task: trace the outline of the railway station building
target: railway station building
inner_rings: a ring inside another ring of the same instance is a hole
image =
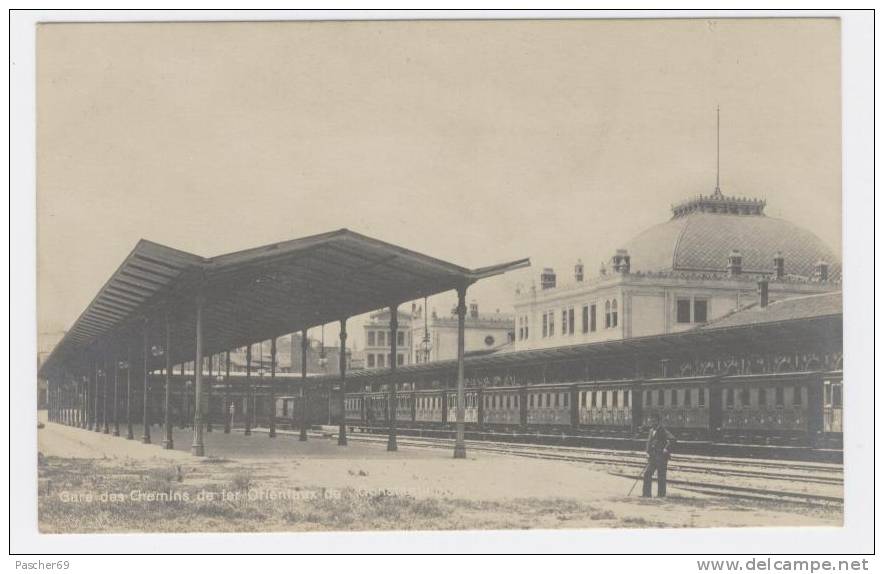
[[[527,350],[680,332],[700,326],[759,300],[759,282],[765,283],[765,294],[772,300],[840,290],[841,259],[814,234],[785,220],[764,215],[764,200],[726,196],[717,188],[713,194],[694,197],[672,207],[671,218],[626,242],[590,277],[579,261],[570,280],[560,281],[553,269],[543,269],[539,287],[519,288],[515,298],[515,350]]]

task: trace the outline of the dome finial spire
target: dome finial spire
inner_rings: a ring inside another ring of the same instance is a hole
[[[717,105],[716,109],[717,123],[717,146],[716,169],[716,183],[715,192],[714,192],[716,196],[721,196],[722,194],[720,187],[720,106]]]

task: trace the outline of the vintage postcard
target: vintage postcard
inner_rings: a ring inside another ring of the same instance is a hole
[[[840,18],[700,18],[209,22],[44,22],[36,29],[37,285],[38,352],[37,519],[41,534],[490,530],[703,529],[715,527],[840,527],[844,522],[844,448],[850,383],[844,379],[842,268],[842,33]]]

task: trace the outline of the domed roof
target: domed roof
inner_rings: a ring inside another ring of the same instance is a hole
[[[817,261],[825,261],[829,266],[829,279],[840,279],[841,269],[840,258],[813,233],[784,220],[763,215],[763,202],[756,203],[760,208],[746,211],[713,207],[714,211],[708,211],[711,199],[719,207],[731,199],[719,195],[704,197],[673,207],[674,216],[671,220],[650,228],[633,239],[624,246],[631,258],[631,269],[635,272],[658,272],[679,271],[724,272],[727,268],[729,254],[735,249],[742,257],[742,273],[770,273],[773,269],[773,260],[778,251],[784,259],[785,275],[812,277]]]

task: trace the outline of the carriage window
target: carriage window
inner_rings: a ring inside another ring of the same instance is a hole
[[[734,389],[730,388],[726,389],[726,406],[729,408],[733,408],[734,404]]]
[[[785,402],[784,397],[784,388],[778,386],[775,390],[775,403],[777,407],[783,407]]]
[[[801,389],[798,385],[793,388],[793,406],[799,406],[802,404],[801,395]]]
[[[672,389],[670,395],[670,401],[672,406],[678,406],[678,393],[677,389]]]
[[[838,408],[842,407],[842,384],[832,384],[832,402],[833,406]]]
[[[832,389],[830,381],[824,381],[824,404],[827,406],[831,406],[832,402]]]

